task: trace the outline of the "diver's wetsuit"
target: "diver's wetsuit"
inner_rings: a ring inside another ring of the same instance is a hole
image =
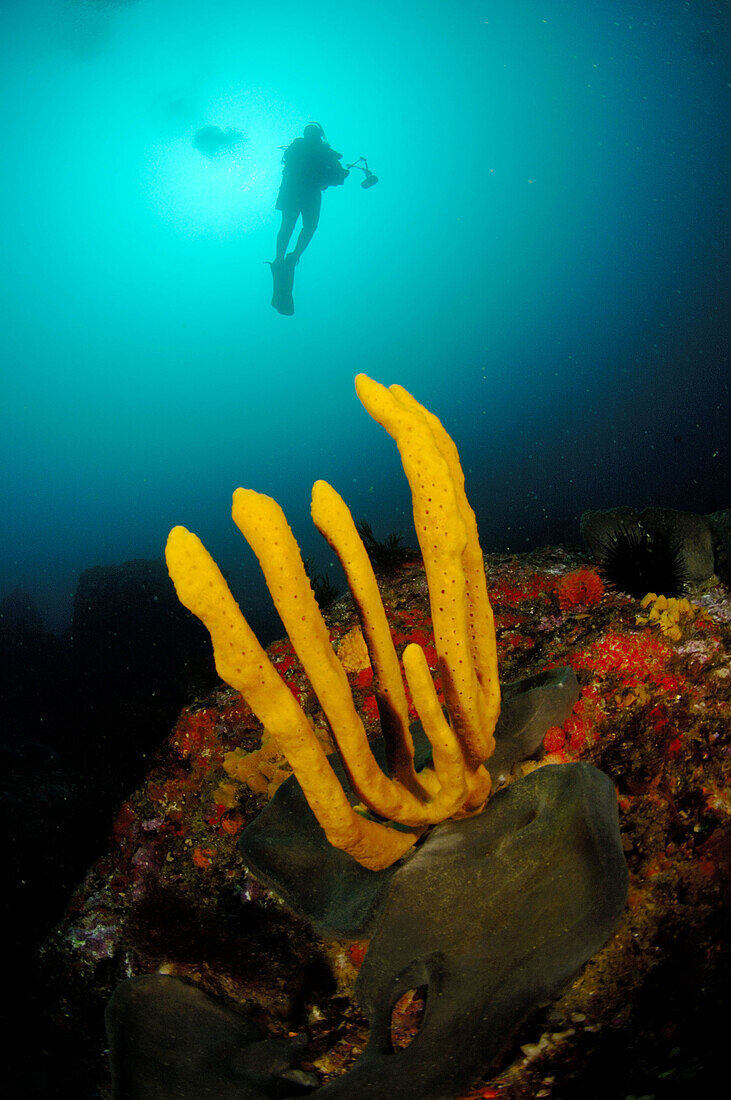
[[[341,182],[346,173],[339,163],[341,156],[324,142],[310,142],[301,137],[294,140],[287,148],[283,157],[283,176],[275,207],[283,213],[282,229],[277,242],[277,260],[283,260],[288,241],[298,216],[302,215],[302,228],[293,255],[296,262],[313,236],[318,224],[321,204],[322,190],[332,183]]]

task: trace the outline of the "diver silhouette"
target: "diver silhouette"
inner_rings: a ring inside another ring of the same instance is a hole
[[[276,203],[276,209],[282,212],[282,224],[277,238],[276,261],[280,262],[290,258],[296,264],[312,238],[318,225],[322,191],[330,186],[342,184],[350,173],[340,165],[342,154],[335,152],[326,141],[322,126],[318,123],[310,123],[304,128],[303,136],[294,140],[285,150],[282,158],[283,176]],[[286,249],[300,214],[302,218],[302,227],[294,250],[285,258]]]
[[[293,313],[291,294],[295,267],[317,229],[321,205],[322,191],[328,187],[342,184],[350,172],[339,163],[343,157],[326,142],[322,126],[318,123],[311,123],[304,127],[303,136],[295,139],[285,150],[282,158],[283,176],[276,203],[276,209],[282,213],[282,219],[276,242],[276,258],[270,265],[274,281],[274,294],[272,305],[281,313]],[[287,255],[287,247],[300,215],[302,219],[302,226],[293,250]]]

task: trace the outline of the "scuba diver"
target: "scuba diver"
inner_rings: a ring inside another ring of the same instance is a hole
[[[290,263],[296,265],[313,236],[318,224],[322,191],[331,186],[342,184],[350,173],[340,165],[342,154],[335,152],[326,141],[322,126],[318,123],[311,123],[304,127],[303,136],[294,140],[285,150],[282,158],[283,176],[276,203],[276,209],[282,212],[282,223],[277,239],[275,264]],[[286,250],[300,214],[302,218],[302,227],[293,251],[287,257]]]
[[[282,213],[282,220],[276,243],[276,258],[270,264],[274,285],[272,304],[280,313],[289,314],[294,312],[292,297],[294,269],[318,226],[322,191],[328,187],[342,184],[350,172],[339,163],[343,156],[331,148],[326,141],[322,126],[318,123],[311,123],[304,127],[303,136],[295,139],[285,150],[282,158],[283,176],[275,207]],[[302,226],[293,251],[287,255],[287,246],[301,214]]]

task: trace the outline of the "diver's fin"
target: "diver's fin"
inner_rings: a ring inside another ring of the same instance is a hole
[[[284,260],[276,260],[269,263],[273,280],[273,294],[271,304],[281,315],[294,315],[294,305],[292,293],[293,288],[295,264],[288,255]]]

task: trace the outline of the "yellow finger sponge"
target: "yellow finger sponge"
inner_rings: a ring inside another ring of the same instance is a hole
[[[494,749],[493,734],[500,707],[494,626],[474,514],[467,501],[457,449],[439,421],[401,387],[386,388],[360,374],[355,387],[366,410],[395,438],[412,494],[415,524],[426,570],[436,645],[449,718],[442,713],[423,651],[412,643],[403,654],[403,670],[425,732],[432,745],[433,765],[419,772],[415,770],[406,694],[401,670],[373,570],[346,504],[329,484],[317,481],[312,496],[312,519],[340,558],[358,609],[374,679],[390,774],[379,768],[353,701],[345,669],[330,643],[329,632],[315,600],[294,536],[277,502],[253,490],[239,489],[234,493],[233,518],[257,556],[276,607],[322,707],[359,807],[355,809],[347,798],[308,719],[256,639],[218,569],[198,538],[181,526],[171,530],[166,549],[168,568],[181,602],[204,622],[212,638],[217,671],[228,684],[240,691],[288,761],[312,809],[331,843],[371,869],[382,869],[402,857],[430,824],[480,811],[491,789],[484,763]]]
[[[401,857],[413,844],[419,834],[397,831],[358,815],[351,806],[304,712],[276,671],[236,604],[220,571],[198,538],[183,527],[176,527],[170,533],[166,547],[166,561],[179,598],[184,605],[201,619],[211,635],[217,671],[225,681],[242,694],[256,715],[282,748],[312,809],[333,845],[346,851],[369,869],[382,869]]]

